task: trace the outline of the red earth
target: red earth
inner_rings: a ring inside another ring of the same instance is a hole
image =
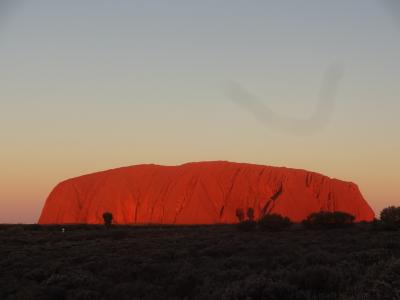
[[[102,214],[107,211],[112,212],[115,224],[199,224],[232,223],[237,222],[236,209],[240,208],[245,211],[251,206],[256,219],[267,213],[277,213],[288,217],[294,222],[304,220],[310,213],[318,211],[343,211],[354,215],[357,221],[374,220],[375,214],[361,194],[356,184],[335,179],[316,173],[303,170],[232,162],[217,161],[189,163],[177,166],[165,166],[149,164],[132,166],[95,173],[67,180],[57,185],[47,199],[39,220],[39,224],[103,223]]]

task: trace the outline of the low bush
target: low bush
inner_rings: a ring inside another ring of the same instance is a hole
[[[262,274],[252,274],[241,280],[231,282],[225,289],[221,298],[224,300],[251,299],[259,299],[278,300],[282,299],[299,300],[305,300],[303,293],[294,286],[286,282],[279,280],[274,280],[265,276]]]
[[[65,288],[57,286],[46,286],[42,288],[43,292],[42,299],[46,300],[57,299],[61,300],[66,299],[67,295],[67,291]]]
[[[258,225],[261,230],[270,230],[274,231],[283,230],[289,228],[293,224],[288,217],[285,217],[278,214],[269,214],[264,216],[258,221]]]
[[[309,215],[302,223],[306,228],[317,229],[328,229],[348,227],[354,225],[354,221],[355,217],[352,215],[344,212],[336,211],[334,212],[322,211],[320,212],[316,212]]]
[[[381,228],[390,230],[392,229],[396,229],[400,228],[400,207],[390,206],[382,210],[380,214]]]
[[[341,279],[342,275],[339,270],[333,267],[317,265],[315,266],[305,266],[304,268],[293,273],[290,279],[291,282],[303,290],[308,290],[316,292],[332,292],[339,291],[341,283],[342,283]]]

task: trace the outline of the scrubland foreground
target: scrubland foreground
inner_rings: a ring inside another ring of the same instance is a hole
[[[400,299],[400,230],[387,231],[374,229],[373,224],[359,224],[351,228],[324,230],[307,230],[298,224],[287,230],[274,232],[262,231],[243,232],[233,225],[193,226],[117,226],[107,229],[102,226],[76,225],[72,226],[0,225],[0,299],[171,299],[375,299]]]

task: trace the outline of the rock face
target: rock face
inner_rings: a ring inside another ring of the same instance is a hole
[[[357,186],[353,183],[332,179],[323,175],[303,170],[240,163],[218,162],[207,162],[189,163],[178,166],[138,165],[91,174],[67,180],[57,185],[47,199],[39,220],[39,224],[82,223],[103,223],[102,214],[106,211],[112,212],[116,224],[148,223],[171,224],[197,224],[232,223],[237,221],[235,214],[236,208],[242,208],[245,212],[249,206],[253,208],[256,219],[267,213],[278,213],[288,217],[293,221],[301,221],[313,212],[322,210],[329,211],[343,211],[353,214],[357,221],[374,219],[374,213],[361,194]]]

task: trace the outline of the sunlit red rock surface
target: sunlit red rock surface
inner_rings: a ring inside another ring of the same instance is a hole
[[[114,223],[121,224],[141,223],[180,224],[204,224],[236,222],[235,210],[241,207],[245,212],[249,206],[254,208],[256,218],[266,213],[277,213],[287,216],[294,221],[300,221],[313,212],[323,210],[333,211],[338,210],[353,214],[357,221],[374,219],[374,213],[355,184],[330,178],[317,173],[302,170],[241,163],[221,162],[222,161],[190,163],[178,166],[138,165],[91,174],[67,180],[57,185],[47,199],[39,220],[39,224],[70,223],[103,223],[102,215],[106,210],[113,213]]]

